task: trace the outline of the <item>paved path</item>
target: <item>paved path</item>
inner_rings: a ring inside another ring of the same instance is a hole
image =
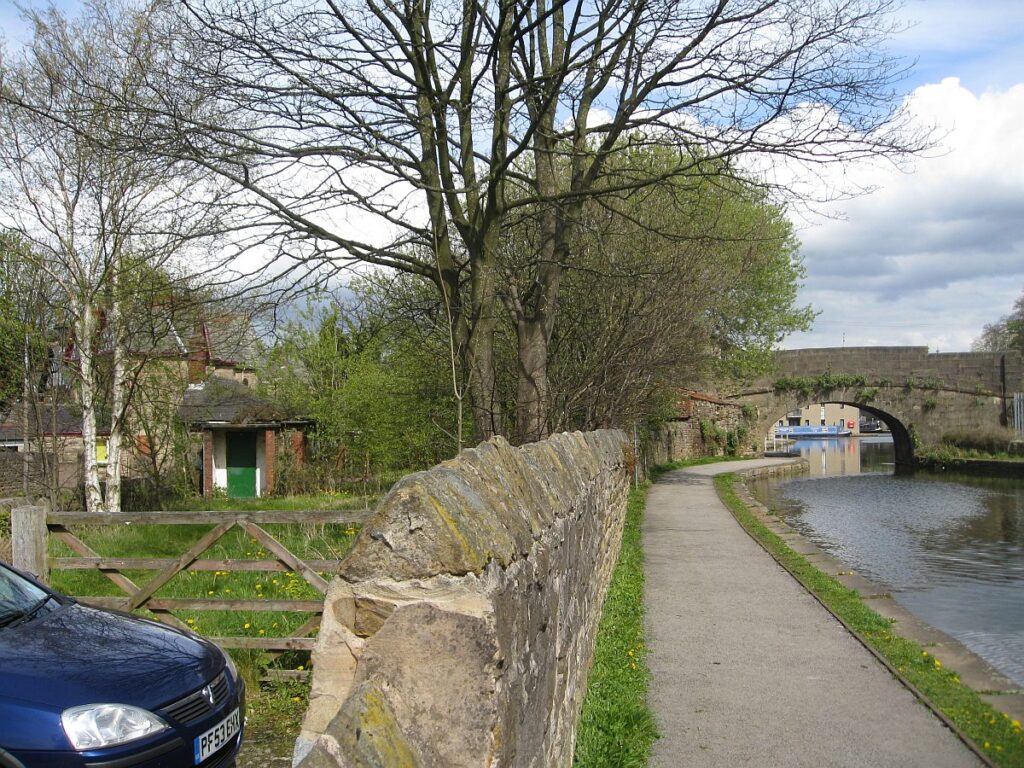
[[[980,761],[893,677],[827,612],[742,530],[714,492],[711,475],[770,463],[773,459],[703,466],[664,475],[650,490],[643,529],[649,662],[653,676],[649,698],[661,731],[650,765],[657,768],[694,768],[706,766],[785,766],[873,768],[980,766]]]

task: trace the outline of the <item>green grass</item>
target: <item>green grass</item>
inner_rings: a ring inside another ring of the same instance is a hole
[[[715,477],[715,485],[719,495],[743,527],[811,592],[858,634],[983,750],[996,764],[1007,768],[1024,766],[1024,740],[1020,723],[997,711],[979,697],[976,692],[962,683],[956,674],[944,668],[924,647],[895,633],[891,622],[866,606],[857,593],[813,566],[756,518],[735,492],[736,475],[729,473]]]
[[[919,466],[928,469],[943,470],[968,465],[972,460],[995,461],[1011,463],[1024,464],[1024,456],[1002,452],[995,452],[945,445],[936,447],[920,448],[915,451],[915,460]]]
[[[374,495],[368,496],[346,493],[292,496],[274,496],[242,499],[223,496],[203,497],[189,497],[175,500],[170,508],[182,511],[248,511],[271,510],[287,511],[322,510],[355,510],[374,506],[378,497]]]
[[[294,572],[185,571],[177,575],[155,593],[157,597],[219,599],[261,599],[321,600],[323,595]],[[79,526],[72,531],[101,556],[177,558],[213,526],[207,525],[117,525],[113,526]],[[298,612],[214,611],[176,611],[177,617],[198,633],[209,636],[275,637],[288,635],[309,619],[311,614]],[[347,553],[358,531],[356,524],[332,523],[328,524],[268,524],[263,527],[295,554],[306,559],[340,559]],[[124,592],[102,574],[94,570],[53,570],[50,583],[59,591],[76,596],[122,596]],[[255,540],[236,527],[200,556],[204,559],[275,559]],[[262,668],[270,664],[270,657],[263,651],[231,651],[249,677],[257,677]],[[157,574],[155,570],[125,570],[124,574],[140,587]],[[293,666],[308,661],[308,654],[289,652],[280,657],[278,665]],[[51,537],[50,557],[70,556],[74,554],[65,544]]]
[[[652,744],[658,736],[653,715],[645,701],[650,674],[646,661],[647,651],[644,640],[644,581],[641,524],[647,484],[630,492],[621,549],[603,609],[599,626],[594,658],[577,734],[574,763],[577,768],[645,768]]]
[[[659,464],[652,467],[650,471],[650,481],[653,483],[665,473],[676,470],[689,467],[729,461],[737,461],[748,460],[750,456],[704,456],[694,458]]]

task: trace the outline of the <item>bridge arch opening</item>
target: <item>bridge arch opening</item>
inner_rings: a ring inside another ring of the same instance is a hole
[[[831,399],[817,400],[808,402],[800,401],[799,405],[768,423],[768,433],[781,422],[785,422],[788,416],[795,411],[801,411],[818,406],[824,406],[833,404],[858,409],[861,415],[866,414],[880,422],[884,423],[892,437],[895,467],[897,472],[912,469],[914,462],[914,442],[910,431],[898,417],[878,407],[848,399]],[[838,426],[835,416],[831,418],[825,417],[823,421],[811,421],[808,426]]]

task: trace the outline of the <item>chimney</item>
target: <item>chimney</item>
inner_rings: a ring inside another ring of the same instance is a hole
[[[205,324],[201,324],[196,330],[189,342],[188,367],[188,384],[195,384],[205,380],[208,365],[210,361],[210,353]]]

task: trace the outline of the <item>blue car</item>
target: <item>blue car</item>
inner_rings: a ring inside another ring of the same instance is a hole
[[[0,563],[0,768],[184,768],[188,766],[227,768],[233,765],[241,742],[244,716],[244,685],[229,657],[209,641],[152,621],[125,614],[88,607],[51,590],[25,574]]]

